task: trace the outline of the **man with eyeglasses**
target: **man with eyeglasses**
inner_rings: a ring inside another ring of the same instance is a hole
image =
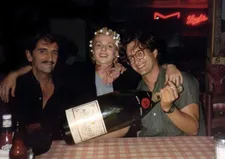
[[[165,71],[158,63],[158,56],[159,54],[157,44],[155,38],[150,34],[140,31],[135,32],[131,33],[124,37],[123,42],[123,46],[126,51],[126,56],[128,61],[133,69],[142,76],[142,80],[141,80],[137,89],[145,90],[152,92],[160,92],[161,97],[161,101],[156,104],[153,108],[146,116],[142,118],[141,123],[141,130],[137,136],[143,137],[156,136],[167,136],[190,135],[197,135],[199,128],[199,116],[200,112],[199,105],[199,87],[198,82],[195,78],[188,74],[182,72],[183,80],[183,85],[184,91],[178,94],[175,83],[171,81],[165,84]]]

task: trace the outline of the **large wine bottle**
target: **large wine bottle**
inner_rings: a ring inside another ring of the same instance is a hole
[[[158,93],[152,94],[151,92],[135,90],[129,90],[127,91],[118,91],[110,93],[97,97],[96,100],[78,106],[74,106],[65,111],[67,120],[65,120],[63,126],[62,135],[66,143],[70,145],[79,143],[120,129],[130,125],[136,120],[139,119],[148,113],[152,108],[160,99],[160,94]],[[181,92],[182,87],[178,87],[178,92]]]

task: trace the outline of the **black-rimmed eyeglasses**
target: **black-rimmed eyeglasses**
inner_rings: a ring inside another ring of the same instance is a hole
[[[135,57],[140,60],[144,58],[145,56],[144,50],[140,50],[138,51],[133,55],[128,56],[128,59],[131,65],[135,63]]]

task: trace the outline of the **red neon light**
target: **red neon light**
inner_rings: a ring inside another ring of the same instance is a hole
[[[180,18],[180,12],[176,12],[166,15],[164,15],[158,12],[155,12],[154,15],[154,19],[156,20],[160,18],[164,19],[168,19],[172,17],[177,17],[177,19]]]
[[[186,24],[188,25],[192,25],[193,26],[198,25],[208,20],[208,17],[206,15],[202,14],[201,14],[198,16],[197,16],[194,14],[190,15],[189,15],[186,20]]]

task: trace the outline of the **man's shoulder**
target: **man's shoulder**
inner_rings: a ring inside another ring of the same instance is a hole
[[[25,87],[31,87],[32,84],[36,82],[34,81],[37,81],[32,72],[32,71],[29,72],[23,75],[18,77],[17,80],[17,87],[22,87],[20,86]]]
[[[197,105],[199,102],[199,84],[196,78],[189,73],[185,72],[182,72],[183,80],[183,92],[181,92],[179,97],[176,101],[175,104],[179,107],[177,108],[181,109],[185,107],[190,104],[196,103]]]
[[[182,74],[183,79],[183,83],[189,85],[195,85],[195,86],[199,85],[198,81],[194,76],[187,72],[181,72]]]
[[[182,72],[183,80],[183,84],[182,84],[184,89],[184,93],[181,94],[191,95],[194,100],[195,97],[195,99],[199,98],[199,83],[197,79],[192,75],[191,74],[186,72]],[[185,98],[187,98],[186,96]]]

